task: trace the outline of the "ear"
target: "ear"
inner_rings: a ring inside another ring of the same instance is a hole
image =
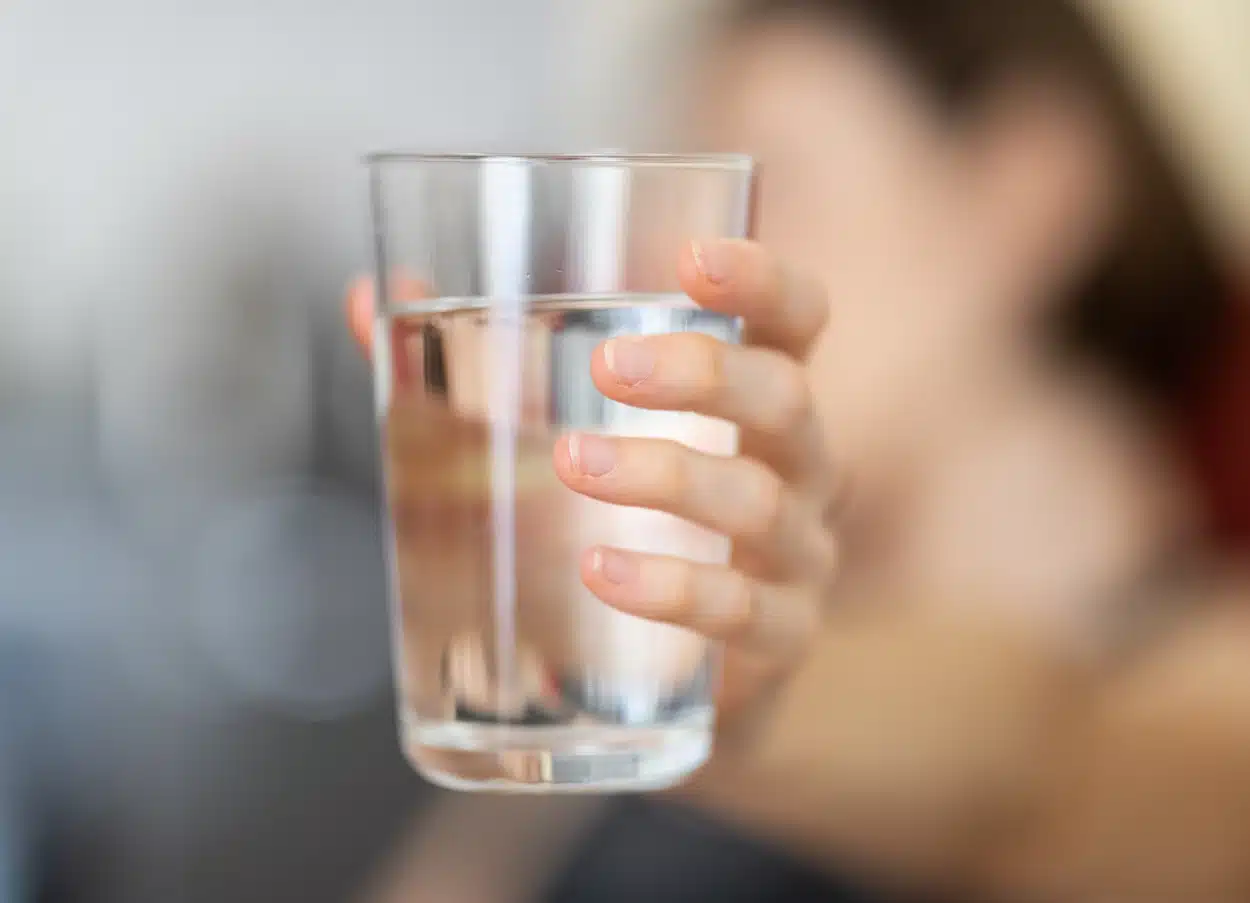
[[[967,125],[974,160],[971,169],[987,237],[1012,265],[1012,269],[1033,285],[1056,289],[1055,280],[1068,281],[1083,271],[1098,252],[1111,229],[1119,197],[1116,144],[1112,122],[1084,87],[1064,77],[1036,74],[1011,79],[985,99]]]

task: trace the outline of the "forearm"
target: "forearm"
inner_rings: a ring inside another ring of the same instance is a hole
[[[1235,882],[1242,878],[1250,837],[1250,628],[1234,621],[1207,619],[1175,632],[1114,675],[1080,670],[1008,628],[978,621],[897,613],[831,625],[811,663],[784,692],[753,743],[728,750],[685,795],[820,861],[927,888],[954,888],[973,897],[1064,901],[1120,899],[1218,901],[1250,898]]]

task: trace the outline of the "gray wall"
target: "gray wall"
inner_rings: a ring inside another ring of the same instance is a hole
[[[0,7],[0,638],[25,666],[4,671],[8,683],[42,691],[3,695],[0,725],[36,707],[43,834],[63,899],[146,901],[344,900],[426,792],[399,761],[391,719],[382,560],[374,503],[372,419],[368,372],[342,334],[338,304],[344,283],[368,264],[360,152],[379,146],[534,146],[559,141],[551,100],[560,47],[543,0],[9,0]]]

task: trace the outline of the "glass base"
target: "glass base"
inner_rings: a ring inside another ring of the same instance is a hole
[[[707,760],[712,746],[710,716],[652,727],[585,725],[542,727],[473,724],[457,721],[430,721],[405,715],[402,719],[404,753],[413,766],[431,783],[453,790],[516,793],[624,793],[657,791],[680,784]]]

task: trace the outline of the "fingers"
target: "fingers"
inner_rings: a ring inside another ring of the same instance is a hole
[[[694,301],[707,309],[745,318],[751,343],[774,348],[802,358],[828,323],[829,307],[825,291],[817,280],[786,268],[758,244],[749,240],[718,240],[694,243],[680,256],[678,272],[682,287]],[[371,349],[371,323],[375,301],[372,281],[361,277],[350,286],[347,298],[348,323],[353,335],[367,353]],[[431,296],[430,287],[405,276],[395,276],[388,289],[402,300],[417,300]]]
[[[694,301],[708,310],[743,317],[746,323],[749,343],[765,345],[803,359],[824,328],[829,316],[828,299],[822,286],[814,279],[787,269],[757,243],[744,240],[717,240],[693,243],[679,261],[679,277],[683,288]]]
[[[836,563],[836,544],[811,503],[784,483],[778,475],[757,461],[741,457],[730,458],[704,454],[674,441],[634,438],[615,438],[577,432],[558,441],[554,455],[556,474],[570,488],[588,497],[624,506],[645,508],[669,513],[729,537],[734,543],[771,564],[770,571],[787,577],[822,578],[832,573]]]
[[[677,558],[638,553],[602,546],[587,551],[582,558],[581,577],[586,586],[606,603],[628,614],[687,628],[705,636],[777,658],[798,655],[810,639],[819,618],[819,603],[811,594],[795,588],[758,582],[728,567],[695,563]]]
[[[643,337],[618,338],[605,343],[592,358],[591,373],[596,386],[607,398],[638,408],[692,412],[733,422],[752,433],[752,449],[788,479],[811,486],[826,478],[830,469],[824,455],[822,438],[814,417],[809,385],[804,367],[786,354],[767,348],[733,346],[697,332]]]

